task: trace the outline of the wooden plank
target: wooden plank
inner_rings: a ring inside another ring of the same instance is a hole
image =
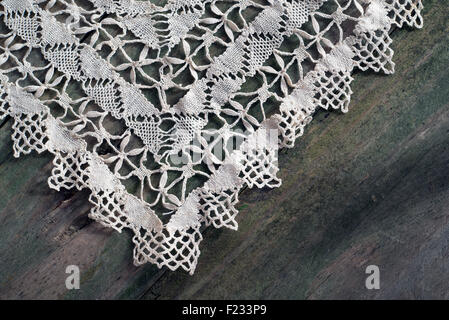
[[[278,190],[248,190],[241,195],[239,232],[207,230],[197,273],[192,277],[179,273],[168,273],[148,291],[144,298],[199,298],[378,298],[445,297],[449,291],[447,273],[443,272],[448,267],[447,224],[449,197],[449,77],[448,6],[440,1],[426,1],[425,18],[426,24],[423,30],[398,30],[393,34],[397,66],[396,75],[386,76],[369,73],[357,74],[353,89],[355,93],[348,115],[334,113],[320,112],[296,147],[280,158],[281,175],[284,185]],[[365,289],[365,267],[370,264],[380,265],[383,290],[369,291]]]
[[[132,285],[133,289],[129,296],[141,294],[152,281],[146,281],[161,272],[152,266],[137,268],[132,265],[132,246],[130,233],[120,234],[105,228],[87,218],[87,214],[90,208],[87,192],[77,192],[67,191],[57,192],[49,189],[46,181],[51,169],[51,156],[47,154],[25,156],[15,160],[12,155],[12,144],[9,138],[12,124],[10,120],[0,131],[0,176],[2,177],[0,185],[0,298],[61,298],[75,293],[78,297],[112,298],[116,292],[127,289]],[[83,290],[78,292],[68,291],[65,287],[66,267],[73,264],[79,266],[82,271],[82,280]]]
[[[120,234],[106,229],[86,218],[89,208],[87,192],[54,192],[47,187],[46,180],[51,168],[51,156],[34,154],[17,159],[12,158],[12,145],[9,140],[11,121],[5,122],[0,131],[0,298],[74,298],[79,299],[130,298],[160,299],[185,298],[447,298],[449,278],[446,271],[448,266],[449,162],[449,8],[443,1],[429,0],[425,2],[425,27],[421,30],[397,30],[393,35],[397,68],[394,76],[359,73],[353,86],[353,100],[348,115],[320,112],[295,147],[280,156],[282,187],[275,190],[245,190],[240,197],[239,231],[207,229],[201,247],[202,253],[195,276],[190,276],[183,272],[168,272],[151,265],[137,268],[132,265],[131,233]],[[369,264],[378,264],[381,270],[381,290],[369,291],[364,288],[365,268]],[[81,290],[68,291],[64,285],[66,265],[77,264],[81,270]]]

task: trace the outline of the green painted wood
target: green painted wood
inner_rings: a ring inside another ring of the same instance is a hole
[[[275,190],[244,190],[240,196],[239,231],[206,229],[201,247],[202,253],[195,276],[190,276],[182,271],[169,272],[150,265],[138,268],[132,265],[131,233],[118,234],[86,219],[89,208],[87,192],[55,192],[47,187],[46,180],[51,168],[51,156],[34,154],[17,159],[12,157],[12,145],[9,140],[11,120],[1,124],[0,137],[0,298],[122,299],[223,298],[310,299],[325,298],[449,298],[449,75],[449,8],[445,1],[426,0],[424,13],[425,27],[421,30],[401,29],[393,32],[396,68],[396,75],[387,76],[370,73],[358,73],[353,84],[354,93],[349,114],[320,111],[296,146],[280,155],[282,187]],[[381,290],[371,291],[365,289],[365,267],[371,264],[379,265],[381,272]],[[81,270],[81,290],[69,291],[64,286],[66,265],[79,265]]]

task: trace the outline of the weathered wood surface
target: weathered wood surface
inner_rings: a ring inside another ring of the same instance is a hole
[[[202,253],[195,276],[190,276],[182,271],[171,272],[149,265],[137,268],[132,265],[131,233],[119,234],[87,219],[87,192],[54,192],[47,187],[46,180],[51,168],[51,156],[34,154],[14,160],[10,141],[11,119],[1,124],[0,135],[0,299],[41,298],[78,299],[133,298],[156,299],[189,298],[195,299],[220,298],[312,299],[323,298],[449,298],[449,6],[447,1],[429,0],[425,2],[425,27],[421,30],[398,29],[393,33],[396,68],[396,75],[386,76],[370,73],[357,74],[353,89],[354,93],[349,114],[343,115],[333,112],[320,112],[295,147],[280,156],[282,187],[275,190],[245,190],[240,197],[239,231],[207,229],[201,247]],[[381,290],[365,290],[365,267],[371,264],[379,265],[381,272]],[[81,268],[81,289],[69,291],[65,288],[65,267],[72,264]]]

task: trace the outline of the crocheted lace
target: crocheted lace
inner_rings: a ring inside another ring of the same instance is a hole
[[[199,257],[202,225],[238,229],[236,204],[241,187],[277,187],[282,184],[278,176],[277,153],[279,148],[291,148],[319,108],[348,111],[351,95],[352,72],[355,68],[391,74],[395,70],[389,30],[405,25],[422,28],[422,2],[418,0],[167,0],[161,6],[149,1],[121,0],[2,0],[0,4],[3,32],[0,37],[0,119],[9,116],[14,120],[12,138],[15,157],[35,151],[52,153],[54,167],[47,182],[52,189],[90,188],[91,218],[120,232],[125,227],[134,231],[134,264],[139,265],[149,262],[175,270],[180,267],[193,274]]]

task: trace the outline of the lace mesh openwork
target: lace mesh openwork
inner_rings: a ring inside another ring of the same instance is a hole
[[[124,227],[134,230],[134,259],[136,266],[149,262],[175,270],[180,267],[193,274],[199,257],[202,225],[238,229],[236,204],[241,187],[277,187],[282,184],[278,177],[277,152],[279,148],[291,148],[319,108],[348,111],[351,95],[352,70],[357,69],[388,73],[395,72],[389,32],[392,27],[410,26],[421,28],[421,0],[176,0],[156,1],[112,0],[4,0],[0,3],[2,31],[0,38],[0,118],[11,116],[14,120],[12,137],[15,157],[28,153],[48,151],[54,154],[53,169],[47,183],[52,189],[89,188],[92,207],[89,217],[120,232]]]

